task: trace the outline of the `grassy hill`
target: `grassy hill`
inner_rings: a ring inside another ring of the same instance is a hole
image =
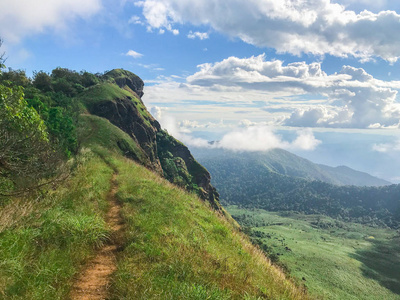
[[[27,191],[20,185],[0,186],[0,299],[67,299],[75,295],[77,283],[94,260],[110,246],[116,247],[111,254],[112,274],[104,284],[108,289],[107,298],[114,299],[309,299],[303,286],[297,285],[268,259],[240,230],[238,225],[218,203],[218,195],[209,182],[209,174],[191,155],[185,146],[162,130],[141,103],[141,80],[129,72],[117,70],[98,76],[58,69],[50,75],[42,73],[25,87],[27,97],[33,96],[24,106],[31,105],[40,116],[33,114],[47,126],[52,126],[48,111],[52,109],[68,116],[67,121],[75,120],[76,143],[68,145],[69,152],[60,171],[62,175],[55,181],[51,174],[31,179],[34,185]],[[114,209],[113,202],[119,202],[118,221],[121,228],[118,232],[110,222],[110,210]],[[56,127],[50,139],[55,144],[68,138],[62,127]],[[14,179],[14,173],[0,173],[10,182]],[[24,76],[18,72],[7,77]],[[56,147],[51,153],[59,151]]]
[[[146,168],[117,154],[98,148],[94,151],[85,147],[77,157],[78,165],[69,179],[56,189],[30,199],[24,198],[3,200],[1,209],[0,256],[2,262],[0,266],[0,297],[7,299],[65,299],[69,294],[73,281],[85,262],[93,256],[97,248],[109,240],[109,230],[104,220],[107,207],[106,194],[110,187],[110,180],[113,170],[110,165],[118,170],[118,198],[123,204],[123,217],[125,225],[124,243],[117,256],[117,270],[112,279],[111,299],[234,299],[256,299],[260,297],[271,299],[306,299],[305,295],[301,288],[297,288],[280,270],[270,264],[261,251],[254,247],[238,229],[233,221],[211,209],[207,203],[171,184]]]

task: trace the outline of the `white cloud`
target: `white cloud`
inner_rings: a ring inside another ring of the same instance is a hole
[[[56,30],[64,30],[67,26],[68,22],[72,21],[77,18],[87,19],[100,11],[102,7],[101,0],[89,0],[85,1],[75,0],[59,0],[55,1],[49,0],[2,0],[0,3],[0,36],[8,43],[16,43],[26,36],[43,32],[47,29]]]
[[[321,68],[321,63],[312,63],[298,62],[285,65],[279,60],[266,61],[264,55],[254,57],[241,59],[236,57],[230,57],[220,62],[212,64],[207,63],[199,66],[200,70],[187,78],[188,87],[197,87],[215,91],[236,90],[237,95],[244,94],[250,91],[257,92],[261,95],[265,93],[288,93],[292,95],[308,94],[328,98],[325,102],[318,105],[312,103],[299,105],[295,103],[298,107],[287,117],[283,121],[283,125],[306,127],[376,128],[389,128],[398,127],[400,123],[400,104],[397,100],[398,89],[400,89],[400,81],[382,81],[376,79],[362,69],[349,66],[343,66],[341,71],[328,76]],[[268,105],[264,108],[268,112]]]
[[[139,16],[135,15],[134,15],[129,19],[128,24],[132,24],[145,25],[145,23],[143,22]]]
[[[133,50],[130,50],[124,55],[129,56],[130,56],[134,58],[139,58],[143,57],[143,54],[137,52]]]
[[[274,47],[278,52],[295,54],[308,53],[319,55],[329,54],[341,57],[351,55],[365,61],[374,57],[379,57],[392,62],[396,61],[400,56],[400,40],[397,35],[400,30],[400,15],[394,11],[382,11],[378,13],[373,13],[365,10],[359,13],[350,10],[346,10],[345,6],[335,3],[330,0],[309,0],[305,1],[293,0],[252,0],[232,1],[228,3],[224,0],[205,0],[196,2],[184,0],[144,0],[136,3],[143,8],[143,14],[150,28],[164,28],[170,31],[174,24],[182,24],[189,23],[196,26],[205,25],[232,37],[237,37],[248,43],[262,47]]]
[[[153,107],[151,110],[152,115],[160,122],[163,128],[167,129],[169,133],[187,145],[196,147],[209,148],[219,148],[237,151],[265,151],[274,148],[281,148],[289,150],[301,150],[312,151],[322,142],[315,138],[311,130],[309,129],[298,130],[296,139],[292,141],[286,141],[279,135],[274,133],[273,129],[268,126],[260,126],[247,120],[243,120],[239,125],[245,127],[233,130],[223,136],[220,140],[210,144],[207,140],[199,138],[194,138],[191,134],[191,129],[216,127],[220,128],[225,126],[222,119],[219,123],[212,123],[200,124],[196,121],[185,120],[178,123],[173,117],[164,114],[165,108]]]
[[[141,63],[137,64],[141,67],[142,67],[149,70],[156,71],[164,71],[165,69],[161,67],[160,68],[158,64],[139,64]]]
[[[214,147],[227,149],[237,151],[265,151],[274,148],[305,150],[312,151],[322,142],[315,138],[311,131],[311,130],[297,132],[298,136],[295,140],[291,142],[283,140],[281,136],[275,134],[271,128],[267,127],[253,126],[231,132],[225,135],[220,141],[216,143]]]
[[[163,108],[156,106],[150,108],[150,112],[155,119],[160,120],[161,120],[162,116]]]
[[[397,140],[399,141],[393,143],[389,143],[373,144],[372,148],[373,150],[374,151],[383,153],[395,151],[400,151],[400,140]]]
[[[193,39],[198,38],[201,40],[208,39],[209,37],[208,33],[206,32],[193,32],[191,30],[187,36],[189,39]]]

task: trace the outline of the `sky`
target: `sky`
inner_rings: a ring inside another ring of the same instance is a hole
[[[190,147],[215,147],[239,151],[261,151],[279,147],[316,162],[333,166],[346,165],[396,183],[400,183],[400,52],[400,2],[385,0],[203,0],[199,1],[177,0],[56,0],[0,0],[0,36],[3,42],[0,52],[6,52],[6,67],[25,70],[29,76],[40,70],[48,72],[57,67],[100,73],[116,68],[121,68],[134,72],[145,81],[143,101],[156,119],[171,133]],[[210,146],[209,141],[217,141]]]

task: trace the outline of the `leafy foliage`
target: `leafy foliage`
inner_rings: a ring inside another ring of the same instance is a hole
[[[36,181],[42,176],[55,174],[51,170],[56,170],[58,159],[56,154],[49,143],[49,138],[46,127],[43,120],[33,107],[29,107],[23,96],[22,87],[8,87],[0,84],[0,140],[2,141],[0,145],[0,180],[9,188],[2,187],[7,190],[29,186]]]
[[[171,136],[165,131],[159,131],[157,134],[157,148],[158,154],[164,174],[164,177],[171,182],[188,190],[198,193],[200,192],[200,188],[196,183],[196,173],[195,171],[198,164],[203,171],[208,172],[204,168],[195,161],[191,165],[189,170],[184,159],[181,157],[187,154],[182,151],[176,150],[182,147],[186,147],[177,140]]]

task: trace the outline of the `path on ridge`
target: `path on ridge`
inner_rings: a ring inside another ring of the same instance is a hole
[[[110,280],[111,276],[116,270],[116,253],[121,245],[122,237],[123,221],[120,213],[121,205],[115,195],[118,188],[116,179],[118,174],[115,170],[111,182],[111,189],[107,197],[109,204],[109,209],[106,216],[106,221],[111,231],[111,237],[110,241],[100,248],[97,252],[94,258],[89,261],[79,275],[72,288],[71,294],[70,296],[72,300],[87,300],[108,299],[108,289],[110,285]]]

